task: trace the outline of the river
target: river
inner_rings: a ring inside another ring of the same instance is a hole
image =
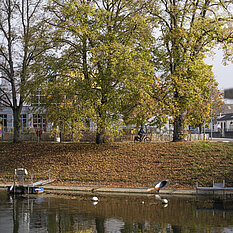
[[[120,195],[116,196],[112,195],[68,194],[45,194],[26,196],[10,196],[4,191],[0,191],[0,233],[27,233],[31,232],[50,233],[92,233],[119,233],[160,232],[167,233],[196,232],[200,233],[213,232],[233,233],[233,201],[232,197],[225,200],[219,197],[211,197],[207,198],[163,196],[153,195],[142,196]],[[97,203],[92,201],[92,197],[96,195],[98,199]],[[168,201],[168,204],[163,204],[161,200]]]

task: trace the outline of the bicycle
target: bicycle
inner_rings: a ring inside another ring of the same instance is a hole
[[[151,138],[148,136],[144,134],[140,139],[140,136],[135,136],[134,138],[134,142],[143,142],[141,141],[147,142],[151,142]]]

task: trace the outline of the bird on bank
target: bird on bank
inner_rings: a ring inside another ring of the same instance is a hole
[[[155,184],[154,188],[149,188],[148,187],[147,192],[159,192],[160,189],[165,187],[169,185],[170,184],[169,180],[163,180],[161,181],[155,182],[154,186]]]

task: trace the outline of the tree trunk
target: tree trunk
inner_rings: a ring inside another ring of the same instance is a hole
[[[14,129],[13,142],[15,143],[19,142],[20,130],[20,110],[17,106],[17,108],[13,108],[13,125]]]
[[[100,144],[105,142],[105,136],[104,135],[100,133],[96,133],[96,144]]]
[[[103,107],[106,102],[107,101],[103,98],[101,101],[101,105],[98,106],[97,111],[98,118],[97,123],[96,141],[96,144],[100,144],[105,142],[105,135],[106,131],[105,124],[105,119],[106,119],[105,117],[106,113],[104,112]]]
[[[184,122],[186,114],[187,114],[186,111],[182,113],[174,118],[174,125],[173,138],[173,142],[177,142],[184,141],[184,130],[185,126]]]
[[[200,123],[199,126],[199,134],[202,134],[202,123]]]
[[[105,129],[102,123],[100,121],[99,124],[97,124],[96,140],[96,144],[100,144],[105,142]]]

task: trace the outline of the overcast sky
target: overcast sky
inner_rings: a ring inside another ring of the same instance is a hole
[[[215,57],[214,55],[214,59],[210,58],[207,59],[206,62],[213,65],[213,70],[215,77],[216,80],[219,84],[219,89],[224,89],[233,88],[233,64],[229,62],[227,66],[224,66],[222,63],[222,53],[221,51],[217,51]]]

